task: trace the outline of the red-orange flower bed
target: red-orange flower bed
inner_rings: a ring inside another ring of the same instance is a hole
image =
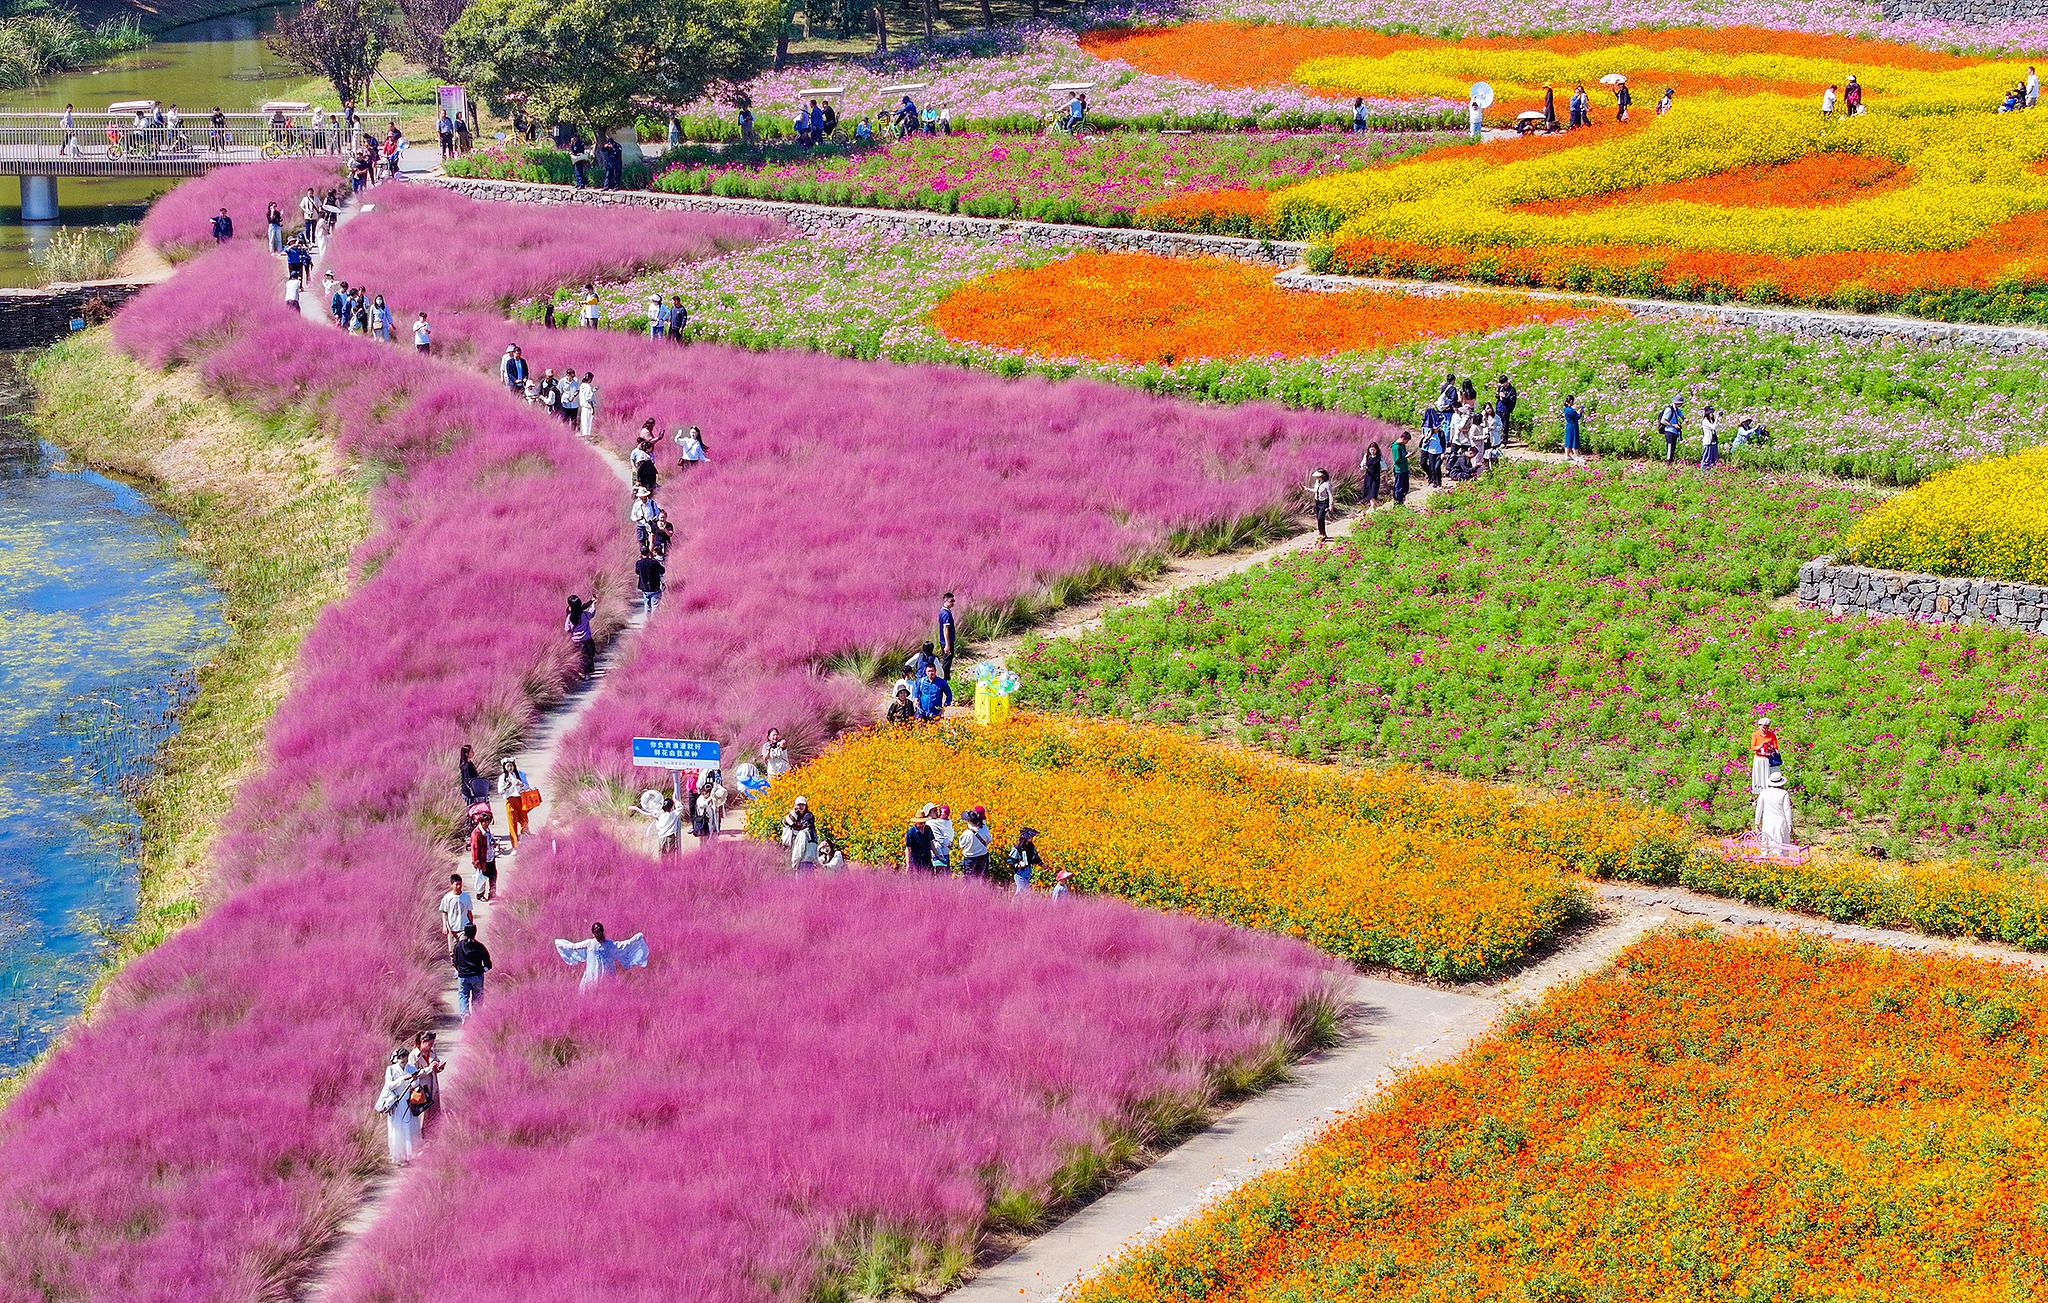
[[[1453,1064],[1409,1077],[1377,1105],[1338,1122],[1288,1167],[1256,1180],[1082,1286],[1079,1303],[1356,1303],[1714,1300],[1842,1300],[1973,1303],[2038,1297],[2048,1276],[2048,1227],[2040,1213],[2039,1045],[2048,1028],[2048,981],[2017,967],[1778,938],[1729,939],[1697,934],[1651,938],[1598,975],[1556,993]]]
[[[1049,356],[1138,364],[1166,364],[1196,358],[1297,357],[1382,349],[1426,338],[1490,331],[1524,323],[1572,320],[1591,315],[1585,307],[1498,296],[1426,297],[1365,291],[1331,295],[1277,288],[1268,269],[1217,259],[1176,259],[1147,254],[1089,252],[1041,267],[1001,271],[966,285],[943,300],[930,314],[934,326],[955,340]]]
[[[1744,27],[1710,28],[1634,29],[1613,33],[1572,33],[1539,38],[1512,36],[1447,40],[1416,35],[1389,35],[1358,29],[1198,21],[1173,27],[1100,30],[1082,34],[1080,44],[1099,58],[1120,60],[1150,74],[1183,77],[1227,88],[1293,84],[1297,68],[1309,60],[1336,57],[1369,58],[1446,49],[1580,55],[1622,45],[1654,51],[1687,50],[1733,57],[1765,51],[1787,58],[1824,60],[1849,68],[1874,65],[1934,72],[1970,66],[1983,60],[1892,42]],[[1717,92],[1745,95],[1775,91],[1803,97],[1817,92],[1809,82],[1691,72],[1659,77],[1683,96]],[[1533,103],[1501,103],[1489,114],[1504,121]],[[1344,98],[1352,93],[1340,87],[1304,87],[1311,93]],[[1570,87],[1559,88],[1557,109],[1562,117]]]
[[[2016,217],[1995,227],[1990,235],[1960,250],[1904,253],[1857,251],[1788,256],[1641,245],[1543,246],[1468,249],[1417,245],[1372,236],[1337,240],[1328,270],[1355,275],[1460,280],[1585,292],[1810,304],[1853,310],[1899,309],[1923,316],[1977,318],[1974,312],[1950,313],[1960,295],[2024,294],[2040,288],[2040,277],[2021,275],[2048,243],[2048,211]]]
[[[1680,200],[1728,208],[1777,207],[1814,208],[1859,201],[1913,184],[1917,177],[1911,168],[1887,158],[1866,155],[1827,153],[1807,156],[1789,163],[1744,167],[1706,177],[1658,184],[1578,199],[1537,201],[1510,206],[1510,211],[1533,215],[1562,216],[1606,208]]]

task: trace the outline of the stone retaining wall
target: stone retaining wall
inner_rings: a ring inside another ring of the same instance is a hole
[[[779,218],[800,231],[852,227],[894,228],[921,234],[970,238],[1006,237],[1037,245],[1162,253],[1170,255],[1209,254],[1288,267],[1300,262],[1306,247],[1301,243],[951,215],[912,210],[866,209],[704,195],[675,195],[654,191],[607,191],[538,183],[470,180],[437,174],[422,178],[475,199],[638,207],[760,215]]]
[[[2014,19],[2038,18],[2048,14],[2048,0],[1882,0],[1881,9],[1886,20],[1927,19],[1983,25]]]
[[[46,346],[70,334],[72,321],[83,318],[96,325],[144,285],[126,282],[92,282],[75,284],[61,284],[39,289],[0,289],[0,351]]]
[[[643,191],[607,191],[538,183],[459,179],[435,172],[420,178],[473,198],[534,203],[573,203],[751,214],[778,217],[800,230],[870,226],[955,237],[1006,237],[1048,247],[1081,247],[1185,256],[1207,254],[1283,267],[1276,283],[1295,289],[1331,292],[1372,289],[1427,297],[1508,293],[1535,299],[1599,304],[1645,318],[1677,318],[1809,336],[1827,336],[1935,346],[1962,346],[2007,353],[2048,349],[2048,329],[1948,323],[1909,318],[1724,304],[1621,298],[1550,291],[1311,274],[1298,266],[1308,246],[1303,243],[962,216],[906,210],[884,210]]]
[[[1837,564],[1823,556],[1800,566],[1797,600],[1802,607],[1826,610],[1835,615],[1858,613],[1909,618],[1924,622],[1958,625],[1995,625],[2048,636],[2048,587],[1976,578],[1954,578]]]

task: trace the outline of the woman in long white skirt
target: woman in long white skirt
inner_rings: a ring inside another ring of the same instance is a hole
[[[394,1051],[387,1067],[384,1084],[375,1104],[375,1110],[386,1115],[388,1151],[391,1162],[404,1165],[418,1151],[423,1136],[420,1117],[413,1112],[408,1102],[417,1070],[408,1065],[408,1050],[401,1046]]]
[[[1793,839],[1792,810],[1783,772],[1774,771],[1769,774],[1765,788],[1757,797],[1754,814],[1760,849],[1767,856],[1785,855],[1797,849]]]

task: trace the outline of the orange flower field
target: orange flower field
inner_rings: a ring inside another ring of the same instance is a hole
[[[1000,271],[970,283],[941,301],[930,314],[934,326],[953,339],[1049,356],[1161,365],[1194,358],[1293,357],[1376,350],[1428,338],[1484,332],[1521,324],[1574,320],[1594,314],[1594,309],[1506,296],[1425,297],[1395,292],[1318,293],[1277,287],[1271,269],[1220,259],[1180,259],[1148,254],[1086,252],[1041,267]]]
[[[1413,1075],[1376,1104],[1333,1126],[1288,1167],[1255,1181],[1082,1286],[1078,1303],[1254,1303],[1408,1300],[1523,1303],[1533,1300],[1808,1299],[2003,1301],[2039,1297],[2048,1284],[2048,1223],[2043,1223],[2039,1172],[2048,1144],[2039,1113],[2039,1047],[2048,1031],[2048,980],[2016,967],[1774,938],[1734,939],[1698,932],[1655,936],[1630,949],[1612,968],[1556,993],[1455,1063]]]
[[[1451,980],[1481,977],[1519,962],[1587,907],[1572,871],[1639,877],[1665,877],[1691,855],[1690,838],[1677,818],[1597,798],[1518,798],[1499,786],[1449,780],[1405,770],[1346,771],[1292,765],[1254,752],[1227,751],[1161,728],[1022,715],[998,730],[957,723],[889,727],[849,736],[778,783],[749,811],[750,832],[770,837],[799,791],[850,858],[877,865],[902,864],[904,829],[926,802],[987,809],[1001,851],[1025,823],[1038,828],[1048,869],[1072,869],[1075,888],[1289,933],[1340,956]]]

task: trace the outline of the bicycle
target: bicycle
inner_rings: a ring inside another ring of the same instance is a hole
[[[309,156],[316,152],[311,137],[300,133],[295,133],[289,137],[267,141],[260,147],[259,154],[265,161],[297,156]]]
[[[124,133],[118,139],[110,140],[107,153],[110,160],[117,160],[124,158],[146,159],[156,156],[161,150],[161,144],[150,130],[137,128]]]

